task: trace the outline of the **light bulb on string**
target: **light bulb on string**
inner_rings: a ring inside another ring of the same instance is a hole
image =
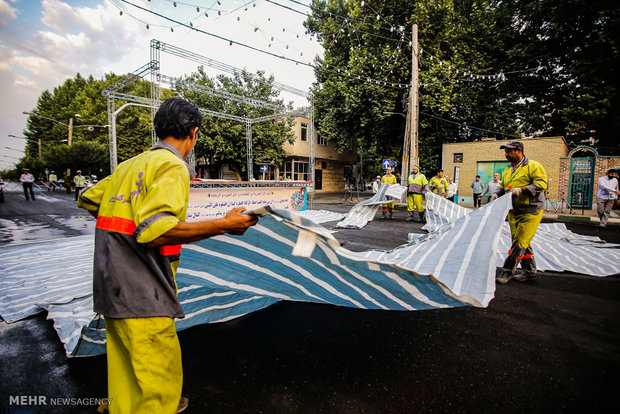
[[[221,16],[221,12],[222,11],[218,10],[218,15]]]
[[[146,28],[147,30],[151,28],[150,27],[149,24],[146,24]]]
[[[173,27],[170,27],[171,32],[175,32],[174,31]]]
[[[193,24],[190,20],[190,26],[193,27]]]
[[[177,3],[175,2],[173,2],[173,6],[176,7],[177,7]]]
[[[203,13],[206,15],[204,16],[208,18],[209,17],[207,12]]]
[[[122,16],[123,15],[123,11],[121,10],[120,9],[119,15]]]
[[[199,14],[200,10],[200,9],[197,5],[196,10]]]
[[[238,15],[237,17],[237,21],[240,21],[240,17]]]

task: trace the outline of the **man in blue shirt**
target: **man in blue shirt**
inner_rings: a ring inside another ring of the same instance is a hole
[[[471,187],[473,190],[474,208],[481,207],[481,199],[483,191],[484,186],[482,182],[480,181],[480,177],[478,174],[473,182],[472,181]]]

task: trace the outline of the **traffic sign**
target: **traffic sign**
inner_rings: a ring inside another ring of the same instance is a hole
[[[389,159],[383,159],[382,164],[383,165],[383,169],[387,169],[391,164],[393,161]]]
[[[260,165],[260,172],[268,172],[268,166],[266,165]]]

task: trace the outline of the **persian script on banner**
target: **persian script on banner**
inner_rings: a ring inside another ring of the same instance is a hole
[[[224,216],[234,207],[245,207],[250,210],[269,205],[275,208],[291,211],[304,211],[307,207],[307,189],[303,187],[291,187],[287,188],[191,188],[187,213],[187,222],[196,221],[207,218],[212,218]]]

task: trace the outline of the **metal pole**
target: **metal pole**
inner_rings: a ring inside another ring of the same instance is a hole
[[[246,137],[247,159],[247,180],[249,181],[253,180],[253,166],[252,143],[252,126],[250,120],[246,120]]]
[[[411,123],[409,128],[411,136],[410,141],[410,157],[409,155],[410,166],[417,165],[418,163],[418,133],[419,105],[418,59],[419,55],[418,30],[417,24],[413,24],[412,29],[412,90],[410,96],[410,121]]]
[[[73,117],[71,117],[69,118],[68,131],[68,138],[67,140],[69,148],[71,146],[72,138],[73,121]]]

